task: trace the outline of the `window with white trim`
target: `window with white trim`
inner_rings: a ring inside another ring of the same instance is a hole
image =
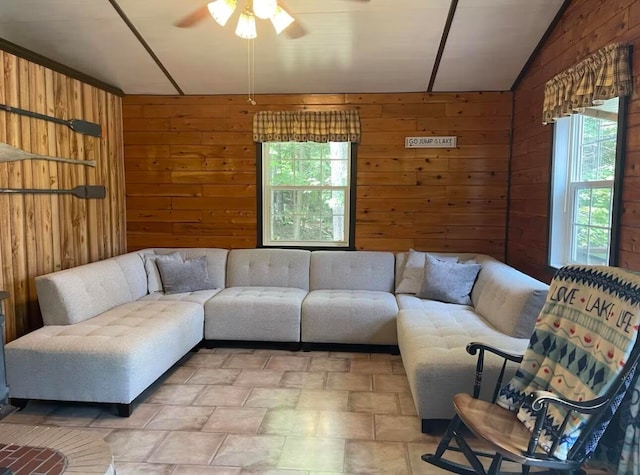
[[[616,221],[616,173],[620,173],[620,154],[617,148],[619,128],[618,123],[619,98],[613,98],[601,105],[588,108],[581,112],[557,120],[555,124],[552,170],[551,203],[551,219],[549,249],[549,264],[556,268],[568,264],[614,265],[610,257],[615,254],[614,225]]]
[[[262,183],[261,236],[263,246],[324,247],[338,247],[349,248],[353,246],[354,177],[353,152],[354,145],[349,142],[263,142],[261,146]]]

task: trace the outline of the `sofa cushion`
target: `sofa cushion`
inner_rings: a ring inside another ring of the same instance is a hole
[[[286,342],[300,342],[300,316],[302,301],[307,294],[306,290],[289,287],[272,287],[250,286],[248,287],[230,287],[223,290],[205,303],[205,320],[204,333],[205,339],[214,340],[275,341]]]
[[[146,293],[146,275],[142,259],[135,252],[36,277],[35,282],[44,325],[65,325],[74,324],[93,317],[119,305],[136,300]]]
[[[71,325],[48,325],[6,344],[7,383],[11,386],[11,396],[16,398],[125,403],[129,403],[191,349],[201,341],[203,329],[203,306],[190,302],[168,301],[161,302],[140,300],[118,306],[96,317]]]
[[[203,305],[211,298],[223,289],[210,289],[208,290],[202,290],[190,292],[170,294],[165,294],[162,292],[154,292],[142,297],[141,300],[162,301],[179,301],[192,302]]]
[[[180,259],[176,259],[170,256],[160,256],[156,261],[161,277],[164,293],[169,294],[215,289],[215,285],[209,280],[206,264],[206,259],[204,256],[185,260]]]
[[[393,294],[387,292],[360,290],[317,290],[309,293],[302,303],[302,342],[331,343],[372,344],[397,345],[396,326],[396,316],[398,312],[397,302]]]
[[[470,294],[481,267],[480,264],[472,263],[471,264],[443,261],[427,254],[425,257],[424,272],[424,278],[419,291],[416,296],[423,299],[431,299],[449,303],[469,305],[471,302]]]
[[[181,261],[182,259],[181,255],[177,252],[172,252],[174,253],[164,255],[152,254],[143,254],[146,276],[147,274],[148,291],[149,293],[163,291],[161,276],[156,263],[157,259],[161,258],[165,259],[169,258],[173,258]]]
[[[397,317],[398,342],[404,366],[419,417],[423,419],[448,419],[454,415],[452,400],[456,393],[473,391],[476,357],[468,354],[465,348],[468,343],[478,341],[514,352],[522,352],[527,345],[528,339],[517,339],[506,335],[496,329],[474,311],[473,307],[419,299],[412,296],[401,296],[400,303],[404,309],[400,310]],[[502,360],[492,355],[485,355],[484,374],[488,381],[495,380],[501,369]],[[493,387],[489,384],[483,386],[482,398],[490,398]],[[514,373],[517,366],[514,365],[507,373],[507,379]]]
[[[387,292],[392,292],[394,283],[394,254],[387,252],[363,251],[315,251],[311,253],[310,276],[310,290],[330,289],[367,290]]]
[[[234,249],[229,252],[227,268],[227,287],[241,286],[282,287],[289,287],[309,290],[309,275],[310,251],[289,249]]]
[[[472,301],[477,312],[501,332],[517,338],[529,338],[533,331],[535,321],[544,304],[548,289],[547,285],[505,264],[493,259],[482,260],[482,267],[471,294]]]

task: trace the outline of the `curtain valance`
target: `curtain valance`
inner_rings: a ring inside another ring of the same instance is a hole
[[[262,111],[255,114],[253,124],[253,138],[255,142],[267,142],[271,141],[284,142],[292,141],[299,142],[360,142],[360,120],[358,111],[351,111],[313,111],[279,112]]]
[[[599,104],[603,101],[618,96],[625,96],[631,94],[632,84],[629,57],[629,46],[615,43],[601,49],[574,66],[557,75],[545,84],[545,93],[543,109],[543,125],[553,122],[557,119],[571,114],[583,108]]]

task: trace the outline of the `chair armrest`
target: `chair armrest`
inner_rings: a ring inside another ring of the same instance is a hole
[[[541,410],[546,403],[560,406],[565,409],[574,411],[585,414],[590,414],[596,412],[609,402],[609,398],[605,397],[602,397],[587,401],[576,401],[565,399],[549,391],[538,390],[533,392],[533,401],[531,407],[533,411],[537,412]]]
[[[520,363],[523,358],[523,354],[517,354],[505,351],[495,347],[478,342],[470,342],[466,348],[467,352],[471,355],[478,355],[476,366],[476,375],[474,384],[473,397],[477,399],[480,396],[484,365],[484,355],[485,351],[492,353],[504,359],[499,376],[494,386],[493,395],[491,402],[495,403],[504,377],[506,367],[508,362]]]
[[[505,351],[495,347],[478,342],[472,342],[467,345],[466,349],[469,354],[474,355],[481,350],[488,351],[501,357],[505,359],[516,363],[520,363],[523,358],[523,354],[519,353],[514,353]]]

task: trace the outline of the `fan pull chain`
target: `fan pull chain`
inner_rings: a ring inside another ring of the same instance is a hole
[[[253,39],[247,39],[248,77],[248,97],[247,102],[252,105],[256,105],[256,102],[253,96],[255,91],[255,45]]]

